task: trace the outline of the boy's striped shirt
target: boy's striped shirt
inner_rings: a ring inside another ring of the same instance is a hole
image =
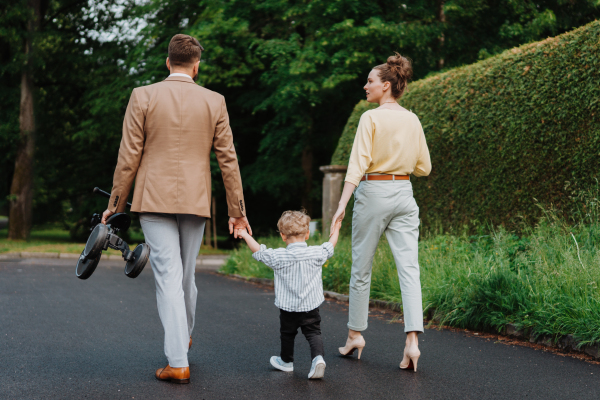
[[[282,310],[293,312],[303,312],[310,311],[318,307],[324,300],[322,278],[322,266],[334,253],[334,249],[331,243],[327,242],[320,246],[308,246],[305,242],[291,243],[285,248],[269,249],[264,245],[260,244],[260,250],[252,255],[256,260],[262,262],[274,270],[275,274],[274,286],[275,290],[275,305]]]

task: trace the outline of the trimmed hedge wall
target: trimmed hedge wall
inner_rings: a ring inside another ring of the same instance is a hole
[[[407,92],[400,100],[400,104],[418,115],[423,126],[432,158],[433,170],[429,178],[412,179],[423,222],[440,222],[447,227],[478,222],[508,224],[523,216],[528,223],[536,222],[541,212],[535,200],[568,212],[577,206],[569,195],[574,186],[585,189],[595,181],[600,165],[600,22],[596,21],[569,33],[509,50],[499,55],[471,65],[455,69],[411,83]],[[361,100],[350,117],[332,159],[332,165],[347,165],[358,122],[363,112],[376,106]]]

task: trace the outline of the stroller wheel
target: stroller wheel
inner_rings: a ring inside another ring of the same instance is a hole
[[[109,233],[109,228],[105,225],[99,222],[94,228],[87,241],[84,249],[82,254],[85,258],[90,259],[94,259],[99,256],[100,256]]]
[[[101,258],[101,253],[96,258],[90,259],[84,256],[85,249],[81,255],[77,263],[76,270],[76,276],[80,279],[84,280],[89,278],[95,270]]]
[[[133,251],[134,255],[132,259],[126,263],[124,274],[130,278],[135,278],[141,273],[145,266],[148,261],[150,253],[150,248],[148,244],[142,243],[137,246]]]

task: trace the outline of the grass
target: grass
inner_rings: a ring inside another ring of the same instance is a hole
[[[29,239],[25,241],[16,241],[7,239],[8,233],[8,229],[0,229],[0,253],[15,252],[39,252],[62,253],[69,253],[80,254],[86,243],[78,243],[72,241],[67,230],[60,228],[50,226],[34,228]],[[134,231],[130,233],[132,240],[128,243],[131,249],[144,240],[143,233]],[[198,254],[210,255],[215,254],[227,254],[231,251],[225,250],[208,248],[203,245]],[[109,249],[103,253],[110,255],[122,255],[119,251]]]
[[[600,224],[596,215],[591,218],[588,212],[586,223],[567,224],[556,217],[554,213],[550,212],[534,227],[526,228],[518,236],[501,228],[491,229],[489,233],[476,235],[441,233],[426,235],[419,243],[419,254],[424,310],[433,309],[445,325],[481,330],[500,329],[509,323],[531,331],[533,336],[548,335],[557,339],[561,336],[571,334],[583,344],[600,343],[600,252]],[[379,245],[374,259],[371,289],[371,298],[402,303],[395,262],[384,236]],[[349,237],[342,237],[336,248],[334,257],[323,267],[323,280],[325,289],[347,294],[351,267],[351,241]],[[223,271],[248,276],[273,278],[273,271],[253,259],[246,246],[234,251]],[[260,241],[270,247],[282,247],[281,239],[266,238]],[[319,237],[311,239],[311,244],[321,244]]]

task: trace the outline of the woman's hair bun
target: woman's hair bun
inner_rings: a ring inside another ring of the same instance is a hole
[[[374,69],[380,70],[379,75],[382,82],[391,82],[392,96],[397,99],[403,94],[406,89],[409,80],[412,76],[412,67],[410,59],[406,58],[395,51],[395,55],[388,57],[386,64],[377,65]]]
[[[402,56],[396,52],[394,56],[388,56],[387,63],[392,71],[393,71],[401,77],[405,78],[407,80],[412,77],[412,66],[410,60]]]

